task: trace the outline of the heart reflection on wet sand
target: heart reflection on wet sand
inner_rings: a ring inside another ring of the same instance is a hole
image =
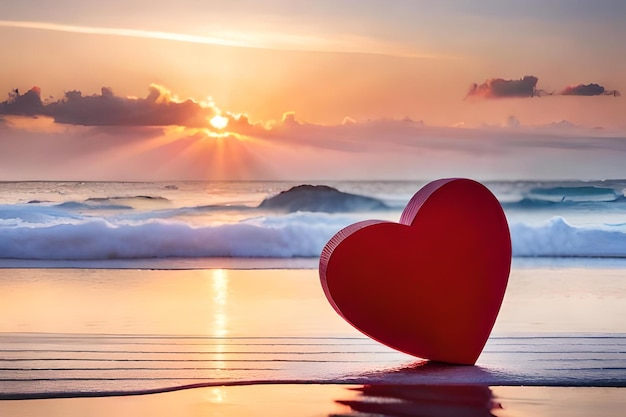
[[[335,402],[349,407],[353,411],[347,414],[335,414],[331,417],[340,417],[357,416],[361,417],[372,416],[388,416],[392,417],[409,416],[432,417],[494,416],[493,411],[503,407],[495,400],[490,388],[486,386],[467,385],[365,385],[361,387],[350,389],[359,393],[357,399],[339,400]]]

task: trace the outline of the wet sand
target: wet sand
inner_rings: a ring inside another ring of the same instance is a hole
[[[329,385],[307,384],[303,385],[259,385],[203,388],[149,395],[97,398],[50,399],[0,402],[0,410],[3,415],[14,417],[30,417],[40,415],[51,417],[105,417],[116,416],[187,417],[214,416],[233,417],[256,416],[365,416],[369,415],[438,416],[484,416],[493,415],[501,417],[558,417],[621,416],[626,405],[626,388],[514,387],[458,387],[453,391],[437,392],[438,387],[420,386],[404,386],[403,391],[411,391],[418,399],[394,396],[393,391],[397,386],[391,386],[392,394],[383,392],[387,386],[379,386],[377,392],[369,393],[360,385]]]
[[[365,384],[386,387],[421,385],[414,392],[437,389],[442,385],[471,385],[470,389],[489,390],[504,408],[490,410],[499,416],[620,415],[623,409],[626,386],[626,322],[626,286],[621,268],[578,268],[525,267],[514,269],[503,307],[492,336],[475,367],[434,367],[370,341],[340,319],[325,300],[314,270],[197,270],[193,271],[0,269],[0,349],[0,394],[64,393],[71,396],[81,391],[96,398],[33,399],[0,401],[0,415],[18,416],[178,415],[182,416],[211,415],[237,416],[254,415],[350,415],[362,406],[364,392],[354,391]],[[122,394],[210,381],[214,386],[159,394],[97,398],[104,392]],[[271,385],[226,386],[222,384],[268,381]],[[454,394],[443,403],[453,407],[459,396]],[[420,412],[420,404],[412,402],[407,409]],[[365,403],[379,397],[365,393]]]

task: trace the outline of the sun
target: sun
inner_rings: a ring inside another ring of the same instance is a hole
[[[217,114],[209,120],[210,124],[217,129],[223,129],[227,127],[228,123],[228,118]]]

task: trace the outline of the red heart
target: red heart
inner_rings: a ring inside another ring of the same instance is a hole
[[[511,243],[508,225],[501,206],[495,197],[484,185],[470,179],[441,179],[428,184],[415,194],[404,210],[399,223],[372,220],[356,223],[343,229],[330,239],[322,251],[319,268],[321,282],[327,298],[338,313],[361,332],[390,347],[421,358],[442,362],[473,365],[478,359],[493,327],[505,293],[511,264]]]

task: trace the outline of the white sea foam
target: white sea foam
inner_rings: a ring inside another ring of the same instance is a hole
[[[584,227],[570,225],[563,217],[555,217],[543,225],[533,226],[523,223],[517,223],[510,225],[512,243],[514,256],[539,257],[626,257],[626,234],[623,230],[622,225],[605,225],[592,227],[588,226]]]
[[[160,258],[239,257],[243,258],[264,257],[286,258],[301,257],[318,257],[325,244],[339,229],[364,218],[355,215],[338,215],[322,213],[296,213],[255,217],[240,222],[203,226],[193,226],[182,221],[151,219],[132,223],[108,219],[85,217],[81,220],[75,215],[66,215],[45,207],[39,214],[29,212],[22,218],[12,220],[5,218],[0,226],[0,258],[11,259],[81,260]],[[626,234],[623,225],[607,225],[582,227],[570,225],[563,217],[555,217],[546,224],[538,225],[517,222],[510,225],[514,256],[529,257],[626,257]]]
[[[343,216],[295,213],[291,215],[259,218],[244,222],[201,227],[193,227],[180,221],[151,221],[141,224],[115,224],[102,220],[90,220],[80,224],[60,224],[44,227],[20,226],[0,228],[0,253],[2,258],[25,259],[54,259],[77,260],[152,258],[185,257],[274,257],[281,258],[318,256],[325,243],[339,229],[353,220]]]

